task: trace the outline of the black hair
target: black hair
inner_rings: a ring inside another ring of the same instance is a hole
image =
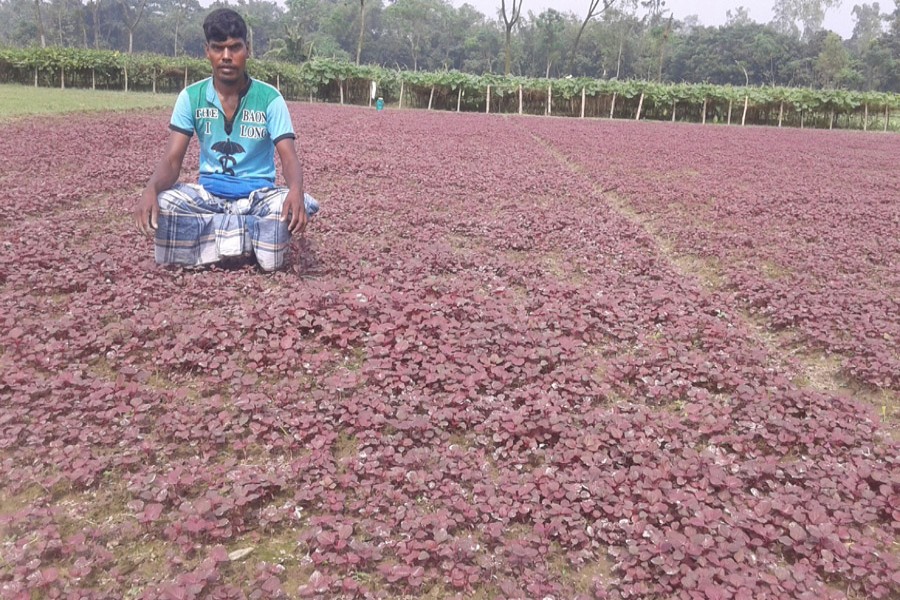
[[[229,8],[218,8],[208,14],[203,23],[203,28],[205,36],[207,42],[215,41],[222,42],[230,38],[240,39],[246,41],[247,37],[247,27],[243,18],[235,11]]]

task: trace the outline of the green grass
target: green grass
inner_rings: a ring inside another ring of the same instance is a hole
[[[76,112],[117,111],[144,109],[171,108],[174,104],[175,94],[156,94],[141,92],[131,92],[37,87],[11,84],[1,84],[0,89],[0,121],[23,116],[71,113]]]

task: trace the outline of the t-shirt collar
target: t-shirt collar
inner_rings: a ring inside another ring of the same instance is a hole
[[[212,77],[210,77],[209,84],[207,88],[206,97],[207,101],[221,110],[222,108],[218,95],[214,85]],[[239,101],[248,94],[253,82],[253,78],[245,74],[246,77],[249,83],[239,97]]]

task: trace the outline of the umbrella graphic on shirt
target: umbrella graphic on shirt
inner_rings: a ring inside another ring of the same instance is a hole
[[[239,144],[228,139],[214,143],[211,147],[212,150],[222,155],[219,159],[224,174],[234,175],[234,171],[231,167],[235,165],[237,161],[234,155],[245,152],[245,149]]]

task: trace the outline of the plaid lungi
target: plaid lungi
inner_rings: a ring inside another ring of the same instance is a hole
[[[157,264],[172,264],[184,266],[198,266],[217,262],[227,257],[253,254],[262,269],[270,271],[280,268],[284,261],[290,241],[289,222],[280,220],[282,207],[288,192],[287,188],[265,188],[253,191],[248,198],[230,200],[214,196],[197,184],[180,183],[158,195],[158,202],[160,210],[155,240],[155,256]],[[318,203],[306,193],[304,199],[308,217],[318,211]]]

